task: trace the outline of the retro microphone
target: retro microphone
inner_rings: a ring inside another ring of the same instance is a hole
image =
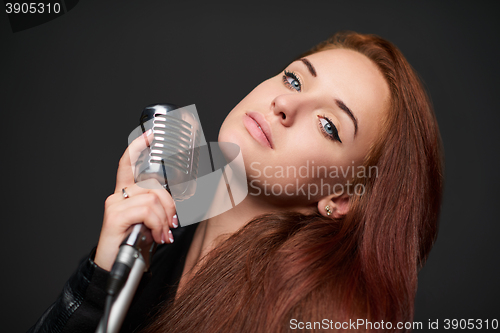
[[[156,179],[171,195],[174,200],[181,201],[189,198],[194,194],[196,187],[195,181],[198,171],[200,132],[200,125],[193,113],[186,108],[178,109],[174,104],[155,104],[146,107],[142,112],[140,120],[141,129],[143,133],[150,129],[153,130],[154,138],[149,147],[142,152],[135,165],[135,181],[140,182],[149,179]],[[96,331],[100,333],[106,332],[111,333],[118,332],[124,319],[143,273],[148,270],[156,247],[149,229],[140,223],[133,226],[130,233],[121,244],[119,252],[111,270],[106,289],[108,295],[106,299],[105,312]]]

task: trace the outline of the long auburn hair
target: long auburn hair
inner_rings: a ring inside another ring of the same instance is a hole
[[[350,210],[344,217],[337,219],[326,218],[318,213],[311,215],[292,213],[267,214],[255,218],[208,254],[199,270],[174,301],[170,302],[147,328],[147,332],[276,332],[300,331],[291,327],[291,321],[316,323],[310,331],[321,331],[325,320],[339,323],[363,319],[373,323],[392,322],[392,330],[385,326],[385,331],[411,331],[407,327],[397,328],[397,322],[412,322],[418,271],[423,265],[436,238],[443,183],[443,166],[441,142],[437,122],[429,99],[418,76],[397,48],[389,42],[375,35],[365,35],[352,32],[339,32],[301,56],[330,49],[341,48],[353,50],[365,55],[375,63],[389,84],[391,95],[391,106],[378,139],[372,146],[363,163],[364,167],[377,166],[379,176],[354,179],[354,184],[363,184],[365,193],[350,197]],[[377,325],[360,327],[359,331],[377,330]]]

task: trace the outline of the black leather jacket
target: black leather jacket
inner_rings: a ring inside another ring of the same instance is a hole
[[[95,248],[89,256],[82,261],[75,272],[66,283],[62,292],[57,299],[44,313],[27,333],[41,333],[94,332],[102,316],[106,294],[105,287],[109,273],[92,262],[95,254]],[[168,304],[174,297],[188,251],[197,225],[192,225],[186,227],[173,230],[175,242],[171,244],[159,245],[153,260],[150,271],[144,274],[132,302],[120,332],[136,332],[145,326],[161,309],[160,304]]]

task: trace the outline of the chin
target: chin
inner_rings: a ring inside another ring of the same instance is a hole
[[[219,131],[218,140],[220,142],[227,142],[234,143],[240,145],[242,138],[243,133],[240,132],[240,130],[236,124],[226,121],[224,121]]]
[[[255,147],[252,146],[251,138],[245,136],[246,133],[242,133],[232,126],[230,127],[225,129],[221,128],[218,138],[218,142],[227,142],[232,143],[237,145],[241,151],[245,165],[250,161],[252,161],[260,155],[255,156],[256,152]]]
[[[218,140],[218,142],[226,142],[236,144],[242,151],[242,152],[248,149],[244,149],[246,145],[242,137],[235,131],[229,131],[227,132],[222,133],[224,134],[219,133]]]

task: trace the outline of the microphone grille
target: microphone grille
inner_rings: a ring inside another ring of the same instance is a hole
[[[173,105],[169,104],[155,104],[145,108],[141,116],[141,122],[142,130],[152,129],[154,134],[153,140],[150,144],[149,153],[142,161],[139,174],[136,178],[136,182],[150,178],[156,178],[168,188],[169,185],[185,183],[196,179],[198,171],[199,157],[200,153],[199,144],[201,136],[200,126],[197,119],[189,110],[182,108],[179,109]]]

